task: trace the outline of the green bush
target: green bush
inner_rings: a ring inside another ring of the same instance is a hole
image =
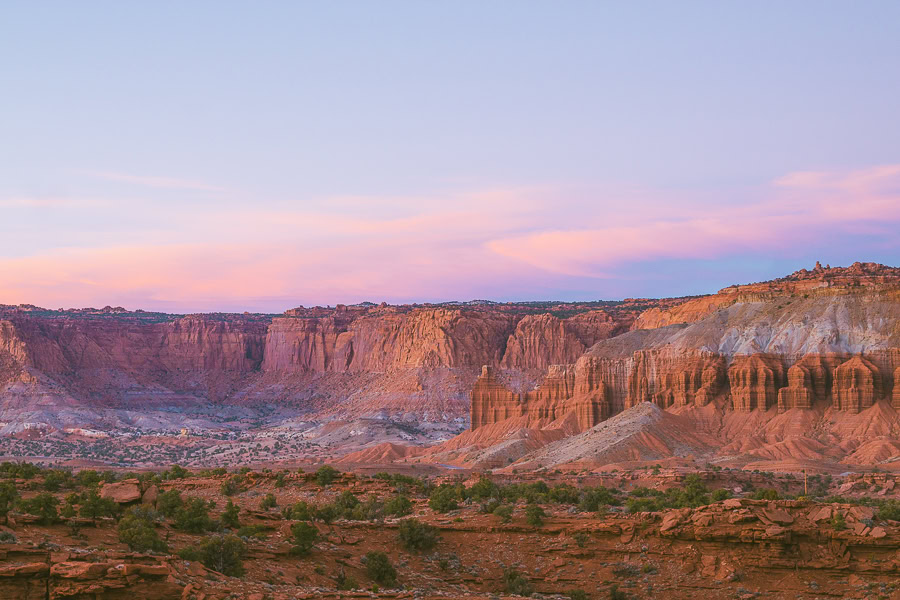
[[[878,508],[876,516],[879,520],[889,520],[900,521],[900,501],[890,499],[892,500],[885,500]]]
[[[166,552],[168,548],[165,542],[159,538],[155,528],[155,516],[151,511],[138,507],[128,510],[118,524],[118,532],[119,540],[127,545],[130,550],[138,552]]]
[[[13,483],[0,483],[0,516],[4,518],[4,523],[8,522],[7,518],[9,512],[19,497],[19,492]]]
[[[77,484],[85,488],[96,487],[98,486],[101,480],[101,475],[95,470],[89,469],[80,471],[75,477]]]
[[[435,511],[439,513],[445,513],[458,508],[457,497],[456,491],[453,487],[445,486],[440,486],[432,491],[429,500],[429,506]]]
[[[229,497],[224,510],[220,519],[222,526],[226,528],[235,529],[240,528],[239,515],[239,507],[233,503],[233,502]]]
[[[509,568],[504,571],[503,579],[504,587],[504,591],[509,594],[524,596],[529,596],[534,592],[533,587],[527,577],[516,570],[517,569]]]
[[[319,537],[319,531],[313,526],[306,522],[293,523],[291,527],[293,545],[291,549],[292,554],[303,556],[309,554]]]
[[[396,586],[397,574],[396,570],[391,563],[387,555],[384,552],[374,551],[366,554],[366,571],[369,578],[378,583],[390,587]]]
[[[340,516],[338,509],[332,504],[328,504],[316,508],[314,515],[315,519],[327,524],[330,524]]]
[[[590,596],[585,591],[578,589],[572,589],[564,594],[571,600],[589,600]]]
[[[71,475],[67,472],[59,470],[49,470],[44,472],[44,479],[43,486],[46,491],[55,492],[64,487],[69,487],[71,484]]]
[[[476,500],[480,500],[499,497],[500,493],[499,487],[489,479],[485,477],[483,477],[467,491],[470,497]]]
[[[513,512],[513,507],[510,505],[501,505],[494,509],[493,514],[499,518],[502,523],[508,523],[512,520]]]
[[[750,497],[753,499],[760,500],[778,500],[780,497],[776,489],[769,488],[766,488],[755,491]]]
[[[241,475],[235,475],[226,480],[221,486],[221,493],[226,496],[231,496],[239,494],[245,491],[244,485],[244,477]]]
[[[407,496],[403,494],[397,494],[384,503],[384,514],[390,516],[394,516],[398,517],[407,515],[412,512],[413,504]]]
[[[399,537],[404,547],[409,551],[417,552],[430,550],[434,548],[438,542],[439,538],[436,528],[430,525],[422,523],[415,519],[406,519],[399,524]]]
[[[91,519],[95,521],[101,517],[113,517],[117,515],[119,511],[119,506],[113,499],[100,497],[96,490],[91,490],[83,497],[78,514],[82,517]]]
[[[43,492],[29,499],[21,501],[21,507],[24,512],[39,517],[42,524],[51,524],[59,521],[59,516],[57,508],[59,501],[56,497],[47,492]]]
[[[315,507],[313,507],[306,502],[301,500],[292,505],[289,510],[289,515],[285,517],[294,520],[303,521],[307,521],[311,520],[315,511]]]
[[[271,509],[277,507],[277,502],[276,498],[273,494],[269,493],[265,495],[260,504],[260,509],[266,511]]]
[[[174,524],[174,528],[190,533],[201,533],[213,528],[213,523],[209,515],[208,506],[206,502],[199,498],[189,498],[179,510],[175,513]]]
[[[543,519],[546,515],[545,511],[539,505],[530,505],[526,507],[525,512],[526,522],[530,525],[536,527],[543,525]]]
[[[334,482],[334,481],[340,473],[337,470],[330,466],[324,465],[317,470],[315,474],[316,483],[323,487],[327,486]]]
[[[718,502],[726,499],[731,498],[732,494],[728,489],[720,488],[713,491],[711,495],[711,502]]]
[[[246,555],[247,549],[245,543],[238,537],[234,535],[216,535],[208,539],[196,547],[188,548],[179,551],[179,556],[188,560],[198,560],[206,567],[229,576],[238,577],[244,574],[243,560]]]
[[[174,518],[175,514],[183,507],[183,500],[179,491],[175,489],[172,489],[159,494],[156,505],[158,512],[168,518]]]
[[[342,567],[338,575],[334,579],[338,590],[343,591],[348,591],[357,589],[359,587],[354,577],[346,575]]]
[[[841,531],[847,529],[847,526],[845,518],[843,514],[836,511],[831,521],[832,526],[835,531]]]

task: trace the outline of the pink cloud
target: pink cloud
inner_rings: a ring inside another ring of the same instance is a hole
[[[131,243],[97,247],[63,248],[27,256],[0,258],[0,303],[32,303],[55,307],[119,304],[132,308],[167,308],[171,310],[250,309],[279,311],[297,304],[437,298],[454,299],[509,296],[533,297],[561,281],[621,278],[631,264],[662,259],[710,259],[749,254],[790,252],[845,235],[878,235],[890,246],[900,218],[900,199],[897,194],[900,166],[886,166],[856,171],[792,173],[755,192],[757,200],[728,204],[697,197],[686,198],[635,188],[621,188],[591,195],[571,190],[502,188],[431,197],[385,198],[391,214],[368,208],[382,206],[382,198],[345,198],[308,205],[298,210],[221,209],[213,213],[187,208],[163,230],[136,232]]]
[[[888,165],[848,172],[796,172],[775,180],[772,189],[762,191],[760,200],[754,203],[699,208],[687,202],[678,203],[681,215],[655,216],[651,212],[632,226],[604,226],[560,229],[499,238],[487,242],[487,247],[496,253],[522,261],[542,269],[576,276],[605,277],[608,269],[622,264],[665,258],[709,259],[746,253],[799,247],[840,233],[884,232],[887,223],[895,227],[900,218],[900,165]]]

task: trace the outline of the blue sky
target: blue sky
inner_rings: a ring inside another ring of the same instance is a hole
[[[28,302],[52,307],[111,304],[167,310],[281,310],[298,304],[459,299],[588,299],[704,293],[732,283],[771,278],[820,261],[838,265],[864,259],[900,264],[897,229],[900,218],[900,35],[900,4],[893,2],[682,2],[497,2],[154,2],[7,2],[0,12],[0,303]]]

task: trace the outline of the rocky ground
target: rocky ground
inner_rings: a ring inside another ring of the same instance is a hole
[[[62,598],[286,599],[291,598],[482,598],[523,595],[550,598],[899,598],[900,509],[894,475],[875,473],[839,478],[714,470],[691,475],[671,469],[653,468],[618,473],[484,476],[462,470],[419,479],[414,471],[391,475],[366,469],[334,474],[330,471],[188,472],[175,468],[164,472],[64,474],[7,464],[1,468],[0,496],[17,491],[0,536],[0,597],[12,600]],[[135,521],[143,525],[142,536],[127,536]],[[421,525],[411,535],[410,519]],[[870,498],[887,489],[877,502]]]

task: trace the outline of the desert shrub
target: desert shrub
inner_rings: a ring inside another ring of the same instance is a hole
[[[596,512],[607,507],[620,504],[620,500],[612,490],[603,486],[599,486],[594,488],[587,488],[581,491],[578,503],[579,509],[586,512]]]
[[[118,532],[119,540],[127,545],[130,550],[138,552],[164,552],[168,550],[166,543],[158,537],[155,527],[155,515],[151,511],[136,507],[128,510],[118,524]]]
[[[85,494],[80,505],[79,514],[81,517],[88,518],[95,520],[101,517],[113,517],[117,515],[119,511],[119,507],[117,503],[110,498],[103,498],[98,494],[96,490],[91,490]]]
[[[612,584],[610,588],[610,597],[609,595],[610,600],[628,600],[628,595],[624,592],[618,589],[618,584]]]
[[[390,516],[396,516],[398,517],[407,515],[411,513],[413,505],[409,498],[403,494],[397,494],[384,503],[384,514]]]
[[[766,488],[755,491],[750,497],[753,499],[760,500],[779,500],[779,495],[776,489],[770,488]]]
[[[160,493],[157,499],[157,510],[166,517],[173,518],[177,512],[183,505],[183,500],[179,491],[175,489],[173,489]]]
[[[841,531],[846,529],[847,525],[843,513],[837,512],[836,511],[831,521],[832,526],[835,531]]]
[[[573,538],[579,548],[584,548],[589,540],[589,534],[580,531],[573,534]]]
[[[68,472],[59,470],[50,470],[43,472],[44,479],[43,486],[46,491],[52,492],[56,492],[65,487],[69,487],[72,482],[71,476]]]
[[[266,511],[271,509],[277,507],[277,501],[274,495],[268,492],[264,497],[260,503],[260,509]]]
[[[160,473],[160,480],[175,480],[187,478],[191,475],[190,471],[181,466],[176,464],[169,469]]]
[[[324,523],[329,524],[339,517],[339,512],[335,505],[331,504],[326,504],[315,509],[314,518]]]
[[[732,495],[730,491],[724,488],[720,488],[713,491],[710,497],[712,502],[718,502],[730,498]]]
[[[306,522],[298,522],[291,526],[292,539],[293,545],[291,549],[292,554],[303,556],[307,555],[312,549],[318,539],[319,535],[318,530],[312,525]]]
[[[377,497],[371,496],[364,502],[359,502],[354,508],[343,511],[343,517],[349,520],[366,521],[382,520],[384,516],[384,505]]]
[[[0,543],[14,544],[18,543],[18,539],[12,531],[0,531]]]
[[[550,488],[544,481],[536,481],[538,482],[512,484],[501,487],[500,490],[501,497],[506,500],[512,502],[522,499],[529,503],[542,503],[548,500]]]
[[[21,462],[14,463],[10,462],[3,462],[0,466],[0,475],[6,478],[15,479],[22,479],[29,480],[33,478],[42,471],[39,467],[31,463]]]
[[[573,589],[564,593],[571,600],[589,600],[590,597],[588,593],[583,590],[577,589]]]
[[[360,500],[349,490],[345,490],[338,498],[335,502],[336,508],[342,513],[352,510],[360,504]]]
[[[526,522],[530,525],[536,527],[543,525],[543,518],[547,515],[541,506],[535,505],[528,505],[525,510]]]
[[[876,518],[882,520],[889,520],[900,521],[900,501],[892,499],[890,500],[886,500],[879,506],[876,514]]]
[[[59,516],[57,508],[59,501],[56,497],[47,492],[43,492],[29,499],[21,501],[20,505],[23,511],[29,514],[39,517],[42,524],[51,524],[59,521]]]
[[[73,518],[76,514],[75,505],[71,503],[65,502],[60,510],[60,516],[66,519]]]
[[[318,469],[315,474],[315,479],[318,485],[324,487],[332,484],[339,474],[339,471],[328,465],[324,465]]]
[[[275,482],[274,484],[276,488],[281,488],[285,487],[286,483],[286,476],[284,472],[279,472],[276,476]]]
[[[88,488],[98,486],[101,480],[100,474],[96,470],[90,469],[79,471],[79,473],[75,476],[76,483],[80,486]]]
[[[341,591],[348,591],[357,589],[359,587],[354,577],[347,575],[342,567],[337,576],[334,577],[336,588]]]
[[[533,587],[527,577],[513,568],[509,568],[504,571],[503,579],[504,591],[509,594],[524,596],[530,596],[533,592]]]
[[[19,497],[19,493],[14,484],[5,482],[0,484],[0,514],[6,524],[8,513],[14,504]]]
[[[500,492],[499,488],[496,484],[486,477],[481,477],[468,491],[468,496],[476,500],[480,500],[499,497]]]
[[[234,535],[217,535],[209,538],[199,545],[179,551],[179,556],[188,560],[198,560],[206,567],[229,576],[238,577],[244,574],[243,560],[246,555],[247,549],[245,543],[238,537]]]
[[[579,504],[581,495],[577,488],[569,484],[563,483],[550,488],[548,495],[548,499],[552,502],[559,504],[570,504],[574,505]]]
[[[239,507],[233,503],[233,501],[229,498],[220,519],[222,526],[226,528],[236,529],[240,527],[239,516]]]
[[[434,548],[438,542],[439,538],[436,528],[430,525],[422,523],[415,519],[406,519],[401,522],[399,526],[399,537],[404,547],[409,551],[417,552],[430,550]]]
[[[244,476],[239,474],[231,477],[221,485],[221,493],[226,496],[231,496],[239,494],[245,491],[244,484]]]
[[[366,571],[369,578],[378,583],[389,587],[396,585],[397,574],[396,570],[391,563],[388,556],[384,552],[374,551],[366,554]]]
[[[456,491],[453,487],[443,485],[434,489],[430,495],[429,500],[429,505],[435,512],[444,513],[457,509],[458,505],[457,501],[458,497]]]
[[[316,508],[311,506],[306,502],[301,500],[292,505],[289,510],[289,516],[286,515],[286,518],[301,521],[308,521],[312,519],[315,509]]]
[[[208,506],[206,502],[199,498],[190,498],[176,511],[173,524],[175,528],[189,533],[201,533],[213,528],[213,523],[209,515]]]
[[[513,507],[510,505],[501,505],[494,509],[493,514],[499,518],[502,523],[508,523],[512,520],[513,512]]]

